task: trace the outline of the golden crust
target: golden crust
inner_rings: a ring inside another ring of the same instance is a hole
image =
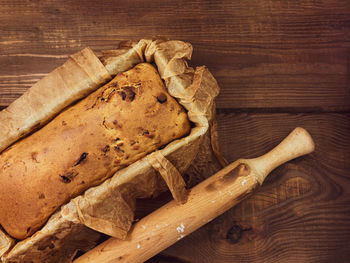
[[[142,63],[131,70],[117,75],[112,81],[62,113],[40,130],[15,144],[0,155],[0,222],[4,229],[12,236],[19,239],[23,239],[36,231],[58,207],[72,198],[92,186],[100,183],[120,169],[134,162],[147,154],[177,138],[184,136],[189,132],[190,128],[186,113],[166,91],[157,71],[150,64]]]

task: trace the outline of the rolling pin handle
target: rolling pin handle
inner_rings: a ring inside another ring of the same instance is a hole
[[[270,172],[282,164],[288,161],[309,153],[313,152],[315,148],[315,145],[313,140],[309,133],[304,129],[300,127],[297,127],[278,145],[273,149],[269,152],[262,156],[254,159],[247,160],[249,165],[254,169],[257,175],[259,183],[262,184],[262,183]]]

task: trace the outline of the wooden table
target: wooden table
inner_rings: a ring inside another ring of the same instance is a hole
[[[313,135],[317,147],[315,153],[293,161],[279,168],[272,173],[265,184],[255,195],[149,261],[150,262],[350,262],[350,257],[350,21],[350,0],[310,0],[184,1],[160,0],[148,2],[143,0],[123,1],[44,1],[30,0],[26,1],[0,0],[0,106],[4,108],[34,83],[66,60],[69,55],[87,46],[96,51],[115,48],[121,40],[160,36],[188,41],[194,45],[192,65],[207,65],[217,79],[221,87],[221,93],[217,101],[218,120],[222,151],[227,159],[232,161],[240,157],[248,158],[260,155],[275,145],[296,126],[305,127]]]

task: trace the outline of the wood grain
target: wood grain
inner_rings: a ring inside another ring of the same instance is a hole
[[[96,51],[115,48],[120,40],[160,36],[189,41],[194,45],[193,65],[207,65],[217,78],[222,90],[217,104],[219,108],[252,109],[278,108],[283,109],[298,108],[309,111],[348,111],[350,98],[350,2],[346,0],[326,0],[320,1],[310,0],[296,1],[292,0],[278,1],[269,0],[235,1],[183,1],[158,0],[145,3],[141,0],[123,1],[76,1],[70,0],[58,1],[50,0],[39,1],[0,0],[0,106],[6,106],[37,80],[62,63],[71,54],[87,46]]]
[[[350,172],[350,114],[350,0],[277,0],[221,1],[199,0],[181,1],[159,0],[150,1],[134,0],[127,1],[67,0],[0,0],[0,109],[5,107],[37,81],[65,61],[69,55],[88,46],[98,53],[101,49],[114,49],[121,40],[160,36],[188,41],[194,45],[192,65],[207,65],[219,82],[221,93],[217,101],[219,128],[222,149],[227,159],[250,158],[257,156],[270,149],[296,126],[304,126],[312,135],[316,143],[316,152],[310,156],[297,159],[274,171],[257,194],[149,261],[154,262],[202,263],[215,262],[350,262]],[[171,197],[165,194],[158,199],[139,202],[138,218],[163,204]]]
[[[295,126],[303,126],[312,134],[316,143],[316,151],[312,154],[292,161],[275,170],[256,194],[201,229],[180,241],[149,262],[157,262],[157,257],[165,262],[295,262],[347,262],[350,258],[350,205],[350,165],[348,161],[350,157],[350,115],[338,114],[219,114],[218,118],[221,144],[225,157],[231,161],[239,157],[250,158],[255,157],[272,148]]]

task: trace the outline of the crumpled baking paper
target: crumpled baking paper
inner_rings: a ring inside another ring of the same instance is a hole
[[[194,124],[188,136],[171,142],[166,147],[147,156],[127,167],[119,171],[100,185],[89,189],[83,194],[73,199],[69,203],[64,205],[54,214],[50,218],[44,227],[32,236],[15,244],[14,240],[0,231],[0,253],[3,262],[70,262],[78,250],[87,251],[95,245],[100,236],[99,232],[118,238],[125,238],[134,220],[135,199],[155,196],[169,187],[174,197],[180,202],[184,202],[186,197],[185,187],[181,175],[183,175],[188,186],[192,186],[218,170],[225,164],[218,147],[215,114],[215,98],[219,92],[219,87],[215,79],[204,65],[195,69],[187,66],[192,54],[192,45],[186,42],[170,40],[147,40],[143,39],[136,43],[128,42],[118,49],[104,52],[101,65],[96,61],[97,57],[87,51],[82,51],[72,56],[78,63],[73,63],[71,70],[68,61],[63,65],[70,73],[64,76],[76,90],[82,89],[85,84],[90,83],[89,93],[98,88],[100,84],[109,80],[111,76],[130,69],[138,63],[147,62],[155,64],[160,75],[163,80],[170,95],[176,98],[188,112],[189,119]],[[53,90],[51,95],[46,95],[45,99],[52,104],[44,118],[46,122],[66,106],[67,101],[72,102],[86,96],[87,90],[71,97],[67,95],[64,103],[55,102]],[[76,72],[86,71],[84,67],[85,63],[91,68],[94,64],[100,71],[98,77],[89,72],[78,81],[75,76]],[[27,125],[29,132],[38,123],[46,123],[38,117]],[[45,94],[45,87],[35,88],[35,92]],[[51,75],[62,69],[58,68],[43,79],[54,79]],[[30,102],[30,98],[25,99],[21,98],[24,102]],[[53,80],[50,84],[52,90],[54,86]],[[27,93],[36,86],[36,83]],[[36,111],[33,106],[31,110]]]

